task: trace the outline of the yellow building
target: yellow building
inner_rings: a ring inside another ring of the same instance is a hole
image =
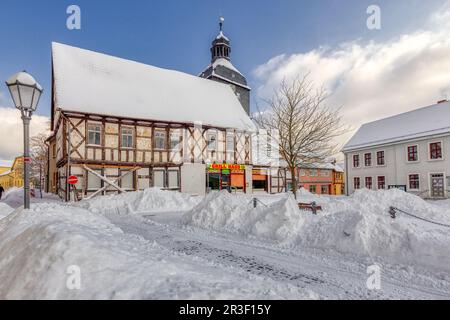
[[[13,163],[12,167],[0,167],[0,186],[1,184],[5,190],[14,187],[18,188],[23,187],[24,183],[23,178],[23,157],[16,157]]]

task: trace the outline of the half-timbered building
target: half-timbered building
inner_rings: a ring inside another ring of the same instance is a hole
[[[220,183],[219,188],[231,187],[237,191],[252,192],[252,157],[251,136],[255,126],[241,105],[233,90],[227,85],[176,71],[164,69],[58,43],[52,43],[52,102],[51,127],[53,134],[49,139],[49,189],[66,199],[91,197],[97,195],[144,189],[153,186],[195,194],[201,194]],[[77,176],[78,182],[71,188],[68,183],[68,176]]]

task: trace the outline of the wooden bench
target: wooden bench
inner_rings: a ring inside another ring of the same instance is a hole
[[[307,210],[312,211],[313,214],[317,214],[317,211],[321,211],[322,209],[322,207],[314,202],[310,203],[298,203],[299,209],[302,210]]]

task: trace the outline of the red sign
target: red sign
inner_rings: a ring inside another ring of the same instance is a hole
[[[33,160],[29,157],[23,157],[23,161],[26,162],[30,162]]]
[[[74,185],[78,182],[78,178],[75,176],[69,176],[68,181],[68,182],[70,185]]]

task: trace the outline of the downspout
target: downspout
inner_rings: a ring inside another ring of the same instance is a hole
[[[349,176],[348,167],[348,154],[346,153],[344,153],[345,157],[345,173],[344,171],[345,177],[345,190],[346,196],[349,196],[349,184],[348,180]]]

